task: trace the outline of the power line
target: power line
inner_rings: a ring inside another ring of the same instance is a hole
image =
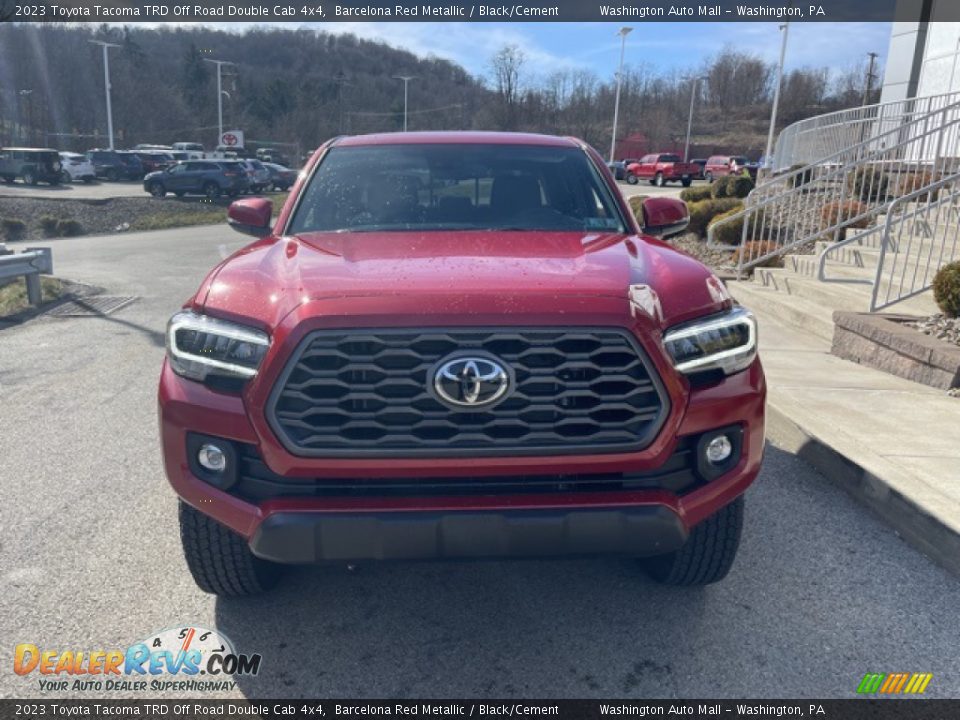
[[[386,117],[402,115],[405,113],[402,111],[382,112],[370,112],[352,111],[347,114],[353,116]],[[411,115],[428,113],[461,108],[464,106],[463,102],[449,105],[412,111],[407,114]]]

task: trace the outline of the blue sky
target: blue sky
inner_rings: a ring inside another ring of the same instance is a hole
[[[362,37],[380,40],[422,55],[432,54],[455,61],[474,74],[486,75],[489,57],[506,43],[523,47],[529,59],[527,72],[545,75],[558,68],[587,68],[606,78],[615,72],[619,51],[619,38],[615,35],[622,23],[327,23],[309,26],[331,32],[350,32]],[[662,68],[680,70],[695,66],[727,44],[757,53],[771,61],[776,61],[781,43],[777,23],[657,23],[633,22],[634,31],[627,38],[626,64],[644,62]],[[827,67],[843,70],[864,60],[868,51],[879,52],[881,64],[886,56],[890,33],[890,23],[791,23],[786,68],[806,66]]]

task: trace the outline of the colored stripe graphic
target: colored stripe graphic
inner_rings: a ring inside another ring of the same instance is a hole
[[[855,691],[859,694],[923,694],[933,677],[932,673],[893,673],[889,674],[877,673],[866,673]]]

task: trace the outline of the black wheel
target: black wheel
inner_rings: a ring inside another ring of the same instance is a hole
[[[69,174],[66,170],[62,170],[60,174],[60,181],[63,183],[71,183],[71,178]]]
[[[32,185],[37,185],[37,178],[35,173],[31,170],[26,170],[23,174],[23,180],[25,184]]]
[[[184,554],[188,567],[198,587],[205,592],[222,596],[246,596],[261,593],[274,587],[280,579],[281,567],[253,555],[242,537],[196,510],[180,500],[179,507],[180,535]]]
[[[107,180],[114,182],[119,180],[119,172],[114,168],[109,168],[105,174]]]
[[[220,188],[216,183],[212,182],[207,182],[203,187],[203,191],[207,198],[212,199],[216,199],[220,197],[221,192]]]
[[[11,176],[3,176],[3,181],[8,184],[13,184],[15,181],[15,177]]]
[[[682,186],[686,188],[686,187],[690,187],[692,183],[692,179],[688,178],[685,178],[681,180],[681,182]]]
[[[58,177],[51,179],[48,182],[50,186],[59,186],[62,180]]]
[[[629,173],[626,177],[627,184],[636,185],[639,181],[638,177],[632,173]]]
[[[713,178],[714,180],[712,173],[708,172],[707,171],[704,175],[704,177],[705,181],[709,183],[713,183]]]
[[[161,182],[152,182],[149,187],[149,191],[151,195],[157,198],[161,198],[165,197],[167,191]]]
[[[659,187],[663,187],[665,185],[665,181],[664,177],[662,173],[658,172],[654,178],[654,182],[655,186]]]
[[[742,496],[715,514],[694,527],[685,545],[675,552],[645,560],[645,568],[651,577],[662,584],[680,586],[706,585],[722,580],[728,573],[737,554],[743,522],[744,500]]]
[[[185,192],[181,191],[175,191],[175,193],[174,193],[177,198],[182,198],[185,196]]]
[[[86,177],[82,179],[85,184],[91,184],[95,182],[95,178],[93,177]]]

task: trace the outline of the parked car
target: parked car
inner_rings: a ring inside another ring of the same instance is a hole
[[[464,133],[383,134],[334,139],[318,151],[276,222],[269,198],[238,199],[228,210],[229,223],[257,240],[218,264],[168,325],[159,386],[159,433],[167,476],[180,501],[180,536],[188,568],[201,589],[223,595],[251,595],[276,583],[282,564],[452,558],[609,555],[639,558],[653,578],[668,585],[700,585],[722,580],[735,560],[744,516],[743,494],[759,473],[764,443],[765,385],[752,314],[736,304],[710,269],[658,239],[683,231],[689,219],[684,202],[668,197],[645,198],[636,219],[595,151],[568,137]]]
[[[696,180],[697,179],[704,179],[704,169],[707,163],[707,159],[703,158],[694,158],[689,161],[698,166],[700,170],[698,174],[694,176]]]
[[[269,186],[279,191],[286,191],[296,182],[298,175],[297,171],[276,163],[264,162],[263,166],[267,169],[270,174]]]
[[[256,150],[255,155],[256,159],[264,163],[271,162],[280,165],[286,165],[288,161],[282,152],[274,148],[261,148]]]
[[[715,179],[732,175],[740,174],[743,169],[748,166],[748,159],[744,156],[736,156],[718,155],[709,157],[704,168],[704,177],[709,183]]]
[[[96,178],[93,165],[85,155],[71,152],[60,152],[62,182],[74,182],[81,181],[87,183],[93,182]]]
[[[87,156],[93,165],[96,177],[114,181],[126,179],[142,179],[144,175],[143,166],[138,157],[133,153],[106,149],[95,149],[88,151]]]
[[[607,166],[610,170],[616,180],[626,180],[626,163],[622,161],[607,162]]]
[[[62,179],[62,165],[58,150],[46,148],[31,148],[9,147],[0,149],[0,178],[7,183],[13,183],[18,177],[26,184],[35,185],[42,181],[52,185],[58,185]]]
[[[177,162],[171,153],[155,151],[137,151],[136,154],[139,158],[143,166],[144,173],[147,174],[158,171],[164,170]]]
[[[691,163],[685,163],[678,155],[672,154],[659,153],[646,155],[637,162],[627,166],[627,181],[631,184],[636,184],[639,180],[644,179],[657,186],[662,186],[669,182],[679,181],[684,187],[690,186],[694,177],[699,171],[699,166]]]
[[[183,159],[203,159],[205,156],[205,151],[202,144],[193,142],[175,142],[172,146],[172,151],[187,153],[187,158]]]
[[[242,159],[238,161],[246,168],[249,181],[249,186],[248,191],[255,194],[260,193],[270,185],[272,180],[270,171],[258,160],[254,159]]]
[[[131,148],[135,151],[160,152],[172,152],[172,147],[167,145],[149,144],[138,144]]]
[[[180,197],[189,194],[201,194],[213,199],[226,195],[234,197],[247,190],[249,185],[246,169],[239,163],[234,161],[190,160],[172,166],[163,171],[150,173],[144,178],[143,185],[145,190],[155,197],[164,197],[169,191]]]

